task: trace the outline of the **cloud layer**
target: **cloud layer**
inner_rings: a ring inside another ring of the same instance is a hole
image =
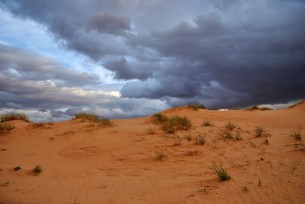
[[[96,64],[112,72],[115,79],[125,83],[118,96],[110,96],[97,90],[80,94],[86,85],[98,87],[99,79],[91,74],[81,73],[66,69],[48,59],[34,55],[27,59],[25,53],[15,48],[0,46],[2,55],[0,56],[2,93],[6,99],[0,101],[2,106],[8,103],[18,104],[22,102],[27,106],[34,102],[27,98],[34,98],[46,107],[56,104],[76,106],[89,100],[92,105],[105,101],[120,105],[120,110],[124,110],[126,100],[135,103],[140,100],[165,102],[170,105],[178,105],[194,102],[204,103],[211,108],[238,107],[265,103],[280,103],[305,97],[304,89],[305,83],[305,2],[298,0],[247,0],[179,1],[105,0],[72,1],[20,0],[0,0],[1,7],[17,17],[32,20],[46,27],[58,45],[66,49],[86,56]],[[20,101],[13,100],[16,94],[25,95]],[[37,88],[37,94],[31,95],[32,86]],[[11,80],[7,80],[4,76],[10,76]],[[48,100],[52,100],[50,104],[44,103]],[[25,88],[18,90],[20,86]]]

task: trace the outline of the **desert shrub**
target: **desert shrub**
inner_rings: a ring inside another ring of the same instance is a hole
[[[196,110],[202,109],[206,109],[206,107],[202,104],[189,104],[188,107],[192,109],[198,111]]]
[[[162,124],[162,129],[168,133],[173,133],[177,131],[184,130],[189,130],[192,126],[191,121],[186,117],[176,116],[174,116],[169,118],[164,122]]]
[[[0,116],[0,121],[3,122],[15,120],[22,120],[26,122],[30,122],[29,121],[28,117],[24,114],[20,113],[8,113]]]
[[[227,129],[232,131],[232,129],[233,131],[235,127],[236,128],[235,124],[234,124],[230,122],[226,125],[226,127]]]
[[[205,139],[202,135],[198,135],[195,140],[196,141],[196,145],[204,145],[205,143]]]
[[[168,120],[168,117],[161,113],[157,113],[151,116],[151,121],[155,124],[159,125],[162,124]]]
[[[203,122],[203,126],[212,126],[212,123],[208,120],[206,120]]]
[[[272,108],[264,107],[253,106],[248,108],[245,110],[252,111],[258,110],[262,111],[273,110]]]
[[[47,124],[48,123],[40,122],[34,122],[36,123],[32,123],[31,126],[34,128],[41,128],[46,126]]]
[[[113,125],[113,124],[109,119],[101,118],[103,119],[99,119],[98,123],[99,121],[99,126],[104,128],[105,127],[112,127]]]
[[[101,118],[100,118],[96,115],[92,113],[79,113],[75,115],[74,118],[77,119],[88,120],[86,121],[97,123],[99,124],[99,127],[112,127],[113,125],[113,124],[109,119]]]
[[[40,165],[38,165],[32,169],[32,173],[36,175],[37,175],[42,172],[42,169]]]
[[[159,161],[163,161],[167,159],[167,154],[162,150],[158,150],[160,151],[155,152],[155,160]]]
[[[225,169],[220,165],[214,165],[214,170],[218,177],[220,181],[225,181],[231,179],[231,177]]]
[[[302,140],[301,136],[301,132],[300,131],[296,131],[291,134],[291,135],[295,140],[300,141]]]
[[[14,126],[10,125],[12,124],[4,123],[0,123],[0,134],[5,133],[9,133],[13,128],[14,130]]]
[[[77,113],[79,114],[75,114],[74,117],[75,119],[79,119],[86,120],[93,122],[99,122],[100,120],[98,116],[92,113]]]
[[[265,130],[261,127],[257,127],[254,129],[255,137],[260,137],[267,136],[267,134]]]

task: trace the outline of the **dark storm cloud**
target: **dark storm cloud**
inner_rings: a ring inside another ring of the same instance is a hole
[[[117,79],[136,79],[126,83],[121,92],[122,96],[128,98],[147,98],[152,99],[159,98],[171,104],[177,104],[198,101],[203,102],[212,107],[244,106],[260,103],[274,103],[297,99],[305,97],[303,89],[305,85],[305,2],[294,0],[249,0],[179,1],[148,1],[130,0],[100,1],[94,0],[84,1],[48,1],[34,0],[30,1],[6,0],[0,0],[2,7],[7,9],[17,16],[34,20],[45,25],[59,43],[69,49],[82,53],[112,72]]]

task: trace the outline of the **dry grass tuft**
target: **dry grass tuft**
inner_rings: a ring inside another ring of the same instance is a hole
[[[298,141],[302,141],[301,132],[300,130],[293,132],[291,135],[294,139]]]
[[[155,160],[160,161],[165,161],[167,158],[167,154],[162,150],[158,150],[160,151],[155,152]]]
[[[15,120],[22,120],[26,122],[30,122],[28,118],[25,114],[19,113],[8,113],[0,116],[0,121],[3,122]]]
[[[10,125],[12,124],[4,123],[0,123],[0,134],[4,134],[9,133],[13,128],[14,130],[14,126]]]
[[[231,177],[227,171],[227,170],[224,169],[221,165],[217,165],[215,164],[213,168],[218,177],[220,181],[224,181],[232,179],[231,178]]]
[[[176,132],[177,131],[185,130],[189,130],[192,126],[192,124],[190,120],[186,117],[177,116],[169,117],[166,116],[160,113],[158,113],[151,116],[151,120],[154,124],[159,125],[160,125],[165,132],[172,134]]]
[[[188,107],[196,111],[200,109],[206,109],[206,107],[202,104],[189,104]]]

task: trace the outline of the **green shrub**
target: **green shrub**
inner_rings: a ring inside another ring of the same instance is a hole
[[[10,125],[12,124],[4,123],[0,123],[0,134],[5,133],[9,133],[13,128],[14,130],[14,126]]]
[[[188,107],[196,111],[199,109],[206,109],[206,107],[202,104],[189,104]]]
[[[74,117],[75,119],[79,119],[86,120],[93,122],[99,122],[100,120],[98,116],[92,113],[77,113],[79,114],[75,114]]]
[[[99,125],[99,127],[112,127],[113,125],[113,124],[109,119],[101,118],[100,118],[96,115],[92,113],[79,113],[74,116],[75,119],[80,119],[85,120],[91,122],[98,123]]]
[[[168,120],[168,117],[161,113],[157,113],[151,116],[151,121],[155,124],[159,125],[162,124]]]
[[[8,113],[0,116],[0,121],[3,122],[15,120],[22,120],[26,122],[30,122],[29,121],[28,117],[24,114],[20,113]]]
[[[176,116],[175,116],[168,118],[162,125],[162,129],[168,133],[175,133],[177,131],[185,130],[189,130],[192,126],[191,121],[186,117]]]
[[[231,177],[228,173],[222,166],[218,165],[219,166],[215,165],[214,166],[214,170],[216,173],[220,181],[225,181],[231,179]]]
[[[99,126],[104,128],[105,127],[112,127],[113,125],[113,123],[108,119],[104,119],[106,118],[102,119],[99,119]]]

